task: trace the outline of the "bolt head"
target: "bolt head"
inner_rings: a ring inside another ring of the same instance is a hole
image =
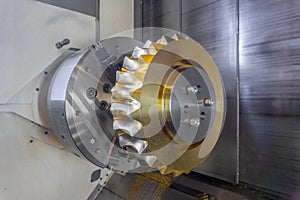
[[[108,107],[108,103],[105,101],[101,101],[99,106],[100,110],[106,110]]]
[[[190,126],[195,127],[199,127],[200,123],[200,119],[198,118],[190,118],[189,123]]]
[[[200,92],[199,88],[196,86],[188,86],[187,89],[188,94],[196,94]]]
[[[204,98],[204,105],[207,106],[211,106],[215,103],[210,99],[206,98],[205,100]]]
[[[97,90],[95,88],[91,87],[89,88],[88,88],[86,92],[86,96],[90,99],[92,99],[96,97],[97,95]]]

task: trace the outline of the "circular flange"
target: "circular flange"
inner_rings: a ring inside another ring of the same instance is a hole
[[[153,58],[147,70],[138,101],[142,103],[139,119],[143,122],[142,134],[135,137],[130,137],[113,129],[113,116],[110,110],[112,95],[110,91],[116,82],[116,71],[121,69],[124,56],[130,54],[136,46],[142,48],[144,44],[129,38],[111,38],[95,44],[88,48],[80,51],[67,58],[59,67],[52,79],[48,90],[47,111],[52,130],[67,149],[101,167],[108,167],[117,171],[143,172],[167,166],[175,171],[188,171],[195,167],[205,159],[211,151],[217,141],[223,125],[225,113],[225,95],[221,78],[217,68],[213,61],[204,49],[194,41],[179,38],[165,46],[161,47],[160,51]],[[142,153],[137,149],[128,148],[134,145],[146,150]],[[144,139],[149,145],[147,149],[144,144],[139,138]]]
[[[139,167],[139,163],[137,163],[135,158],[129,158],[125,150],[121,149],[116,145],[115,132],[112,128],[112,116],[108,108],[110,106],[111,96],[110,89],[115,83],[116,77],[116,71],[120,68],[120,64],[123,60],[124,56],[131,52],[135,46],[139,46],[143,44],[130,38],[123,38],[119,37],[105,40],[97,43],[86,49],[76,52],[65,60],[58,68],[52,79],[48,89],[47,108],[48,117],[53,131],[61,142],[65,148],[79,156],[87,159],[93,163],[101,167],[108,167],[120,171],[127,171]]]

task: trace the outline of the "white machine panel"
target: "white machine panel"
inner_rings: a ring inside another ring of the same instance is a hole
[[[0,117],[0,200],[14,199],[38,199],[42,200],[65,199],[79,200],[86,199],[96,186],[98,181],[91,183],[91,175],[94,170],[99,169],[88,161],[83,160],[51,143],[46,144],[40,140],[52,141],[54,137],[50,133],[46,135],[44,130],[27,120],[13,113],[4,112],[10,105],[5,104],[12,96],[19,97],[18,102],[29,103],[30,95],[18,92],[52,62],[70,47],[83,48],[88,46],[96,40],[96,25],[95,18],[87,15],[50,5],[32,0],[0,0],[0,53],[1,57],[0,74]],[[55,48],[55,44],[66,38],[70,39],[70,44],[60,49]],[[39,140],[34,138],[44,138]]]
[[[86,199],[94,188],[97,182],[90,183],[91,173],[98,168],[87,161],[83,160],[64,150],[53,147],[31,137],[30,133],[34,129],[36,125],[29,123],[25,120],[13,114],[8,113],[0,115],[0,167],[0,200],[7,200],[29,199],[50,200],[63,199],[70,200],[79,200]]]
[[[88,46],[95,41],[96,29],[95,18],[87,15],[61,8],[32,0],[0,0],[0,11],[1,15],[0,20],[0,47],[1,63],[0,68],[1,72],[0,77],[0,103],[5,103],[9,98],[37,75],[41,70],[47,66],[69,47],[83,48]],[[71,41],[69,45],[59,50],[55,47],[55,43],[67,38]]]

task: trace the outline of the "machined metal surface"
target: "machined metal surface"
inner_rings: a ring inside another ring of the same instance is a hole
[[[172,38],[165,36],[153,43],[147,41],[143,49],[134,49],[132,57],[124,60],[124,69],[117,74],[118,79],[116,85],[113,89],[113,97],[112,110],[116,126],[115,129],[119,129],[132,137],[136,137],[146,141],[148,147],[144,150],[147,155],[152,156],[157,160],[152,168],[163,168],[162,173],[167,173],[174,172],[178,173],[188,171],[197,166],[206,159],[217,139],[222,126],[225,112],[223,86],[219,78],[218,72],[212,61],[207,54],[201,47],[189,39],[175,34]],[[196,85],[197,91],[192,93],[186,89],[192,85]],[[156,49],[157,53],[153,55],[149,54],[151,46]],[[144,62],[150,62],[149,66],[145,65],[136,54],[140,54]],[[132,111],[126,111],[124,105],[130,106]],[[130,124],[131,129],[126,129],[125,121]],[[195,52],[190,52],[188,48],[193,48]],[[152,111],[153,107],[157,107],[158,111]],[[137,76],[129,78],[130,73]],[[153,122],[158,120],[161,122],[155,124]],[[194,79],[189,79],[192,73]],[[141,76],[142,71],[147,73]],[[138,60],[127,61],[134,58]],[[140,82],[139,79],[143,81],[143,86]],[[129,105],[127,99],[131,99]],[[140,110],[140,114],[134,112]],[[130,91],[131,96],[127,96]],[[214,100],[215,105],[211,104]],[[140,67],[144,71],[139,70]],[[205,116],[207,111],[207,119]]]
[[[237,121],[238,117],[237,84],[238,75],[237,73],[238,67],[237,44],[238,38],[237,31],[238,25],[237,14],[237,6],[236,2],[228,1],[204,1],[194,0],[174,1],[164,0],[162,1],[142,1],[142,12],[140,7],[136,6],[138,11],[142,15],[136,16],[137,20],[141,22],[136,26],[162,26],[166,28],[172,28],[180,31],[192,37],[206,49],[215,61],[221,73],[224,83],[226,91],[227,111],[227,116],[225,120],[223,131],[215,148],[210,156],[196,171],[202,173],[233,182],[238,181],[238,125]],[[145,38],[158,33],[147,32],[143,34]]]
[[[155,12],[154,5],[162,5],[162,2],[152,1],[143,1],[144,6],[141,20],[146,24],[163,22],[164,27],[173,27],[175,23],[185,33],[191,36],[204,46],[214,59],[221,72],[225,84],[227,97],[227,116],[222,134],[210,158],[201,166],[197,172],[234,182],[239,180],[243,182],[275,191],[278,193],[285,192],[299,197],[299,184],[296,180],[299,175],[298,149],[299,93],[299,6],[299,1],[295,0],[279,1],[247,1],[186,0],[182,1],[175,1],[173,6],[182,7],[181,13],[168,11],[170,9],[163,6],[158,15],[150,15]],[[236,83],[240,77],[240,86]],[[237,105],[240,105],[240,112]]]
[[[182,76],[178,77],[175,83],[173,90],[171,91],[170,104],[170,115],[174,130],[178,131],[179,127],[185,125],[186,121],[181,119],[186,119],[190,120],[184,131],[188,131],[194,128],[198,129],[194,142],[199,142],[203,140],[207,134],[210,127],[210,122],[213,118],[214,111],[209,107],[205,106],[204,102],[206,98],[211,98],[215,99],[215,94],[213,93],[212,86],[208,77],[205,73],[201,68],[187,68],[182,72]],[[191,86],[193,88],[191,92],[190,90]],[[185,85],[186,90],[183,89]],[[196,98],[193,96],[196,95]],[[184,102],[184,105],[181,103]]]
[[[130,158],[119,158],[118,151],[113,145],[114,143],[112,128],[112,121],[109,121],[111,114],[106,112],[102,105],[104,101],[110,104],[110,95],[104,86],[115,84],[115,76],[116,70],[113,66],[118,67],[120,57],[130,52],[134,47],[139,45],[139,43],[129,38],[115,38],[103,41],[81,51],[77,52],[70,57],[59,67],[50,84],[48,95],[48,110],[51,127],[57,136],[67,149],[99,166],[113,168],[120,171],[128,171],[124,166],[130,166]]]
[[[178,31],[181,31],[181,22],[180,24],[181,18],[180,14],[181,12],[181,0],[167,0],[159,1],[155,0],[152,0],[148,1],[142,1],[143,18],[142,23],[142,27],[160,27],[167,28]],[[149,34],[156,34],[153,32]],[[148,34],[150,33],[145,33]]]
[[[207,158],[218,139],[223,126],[226,110],[223,83],[214,62],[200,45],[185,36],[176,34],[171,37],[165,36],[155,42],[148,41],[143,45],[134,39],[121,37],[107,39],[97,43],[86,49],[76,52],[65,60],[57,69],[49,85],[46,105],[51,129],[66,148],[73,153],[101,167],[107,167],[115,171],[128,172],[142,172],[160,169],[163,174],[174,172],[178,175],[187,172],[196,167]],[[42,99],[40,104],[46,100]],[[189,51],[190,47],[194,51]],[[132,54],[129,58],[128,54]]]
[[[211,155],[203,165],[196,169],[196,171],[214,177],[233,182],[237,182],[238,170],[237,160],[238,158],[237,150],[238,152],[237,144],[238,140],[237,123],[238,116],[237,109],[237,60],[237,42],[238,38],[237,33],[237,29],[238,25],[236,15],[237,17],[237,6],[235,1],[214,1],[184,0],[182,3],[182,15],[181,13],[182,32],[192,37],[205,48],[215,61],[223,78],[226,92],[227,110],[227,116],[225,121],[223,130],[220,136],[220,139],[217,144]]]
[[[300,96],[300,66],[299,62],[300,58],[300,5],[298,0],[288,0],[286,1],[240,1],[240,102],[241,110],[240,119],[241,123],[240,132],[241,137],[240,144],[241,148],[240,163],[241,170],[240,176],[240,180],[250,184],[291,195],[295,199],[299,199],[300,193],[299,171],[300,167],[299,157],[300,147],[300,128],[299,124]]]

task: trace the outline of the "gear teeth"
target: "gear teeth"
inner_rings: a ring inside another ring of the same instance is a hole
[[[126,69],[130,71],[144,70],[148,67],[147,63],[143,62],[145,61],[141,59],[134,59],[134,58],[132,59],[126,56],[124,59],[123,64]]]
[[[142,140],[137,140],[134,136],[141,130],[142,126],[140,122],[136,120],[131,118],[131,114],[138,110],[141,106],[140,103],[131,96],[136,93],[142,88],[145,75],[148,68],[157,52],[165,45],[169,42],[174,40],[169,37],[164,36],[157,42],[147,41],[142,48],[137,46],[133,50],[132,56],[125,56],[123,63],[123,68],[116,73],[116,83],[112,90],[112,98],[111,111],[114,117],[113,126],[113,130],[120,130],[124,133],[119,136],[123,143],[121,146],[131,146],[136,149],[140,153],[144,151],[146,147],[144,148],[139,148],[133,146],[135,145],[141,145],[141,141],[146,142]],[[148,156],[146,161],[149,165],[153,165],[157,158],[155,157]]]
[[[164,175],[170,174],[174,172],[173,170],[167,167],[164,173]]]
[[[182,38],[177,34],[175,34],[171,37],[175,40],[177,41]]]
[[[153,55],[141,55],[141,57],[145,63],[147,63],[149,65],[154,57]]]
[[[124,98],[127,98],[128,95],[131,95],[129,94],[136,90],[136,87],[134,86],[131,87],[130,85],[125,85],[127,86],[123,85],[117,84],[113,87],[112,91],[114,94],[114,96],[117,96],[118,93],[118,96],[124,96]]]
[[[143,153],[148,146],[148,142],[146,140],[138,139],[135,137],[142,128],[143,125],[138,121],[132,118],[132,114],[141,108],[141,103],[132,97],[139,92],[143,86],[143,81],[147,70],[153,59],[159,50],[170,43],[170,42],[188,38],[182,35],[176,34],[171,37],[163,36],[155,42],[148,40],[142,48],[137,46],[133,50],[132,56],[125,56],[123,63],[123,68],[116,73],[116,83],[112,90],[112,103],[110,108],[114,118],[113,125],[113,129],[118,131],[118,139],[120,147],[128,151],[133,151],[139,154]],[[140,164],[146,164],[151,167],[158,161],[156,156],[144,155],[146,154],[140,155],[135,154],[136,158],[138,158]],[[183,173],[190,173],[187,171],[179,171],[175,169],[170,165],[159,168],[159,170],[162,175],[172,174],[175,178]],[[180,141],[177,146],[178,149],[186,147]]]
[[[145,160],[148,165],[148,166],[152,167],[156,161],[157,159],[157,157],[155,156],[146,156]]]
[[[173,176],[175,177],[179,176],[185,172],[181,171],[173,171]]]
[[[161,174],[165,174],[166,170],[167,170],[167,166],[164,166],[160,168],[159,171]]]
[[[140,154],[141,153],[147,148],[148,144],[148,142],[143,140],[141,140],[134,138],[130,137],[128,134],[124,133],[119,133],[118,138],[120,146],[125,149],[128,148],[132,148]]]
[[[152,44],[153,46],[156,50],[160,50],[160,49],[164,47],[162,46],[166,46],[160,43],[153,42]]]
[[[149,40],[148,39],[143,47],[144,48],[155,49],[156,51],[156,52],[160,50],[163,46],[166,46],[164,44],[156,42],[153,42]]]
[[[166,36],[163,36],[156,42],[164,45],[166,45],[172,41],[174,41],[174,39],[170,37]]]
[[[123,117],[121,118],[115,118],[113,124],[113,129],[116,130],[121,130],[125,132],[127,134],[133,137],[134,136],[141,130],[142,126],[143,125],[139,122],[135,120],[130,118],[130,117],[123,115]]]
[[[133,99],[129,94],[121,93],[114,91],[112,95],[112,101],[115,102],[127,102],[132,100]],[[115,91],[115,88],[114,89]]]
[[[160,173],[163,175],[173,174],[174,177],[176,177],[184,173],[184,171],[180,171],[174,170],[166,166],[163,166],[163,167],[159,169]]]
[[[143,48],[149,48],[153,47],[152,42],[153,41],[147,40],[144,45]]]
[[[142,87],[142,81],[138,78],[131,72],[124,72],[118,71],[116,74],[116,79],[118,83],[118,84],[122,84],[125,88],[127,88],[135,90]]]
[[[111,111],[114,112],[119,112],[126,113],[128,116],[140,108],[140,103],[134,99],[132,98],[128,100],[118,101],[116,100],[114,104],[111,105]]]
[[[144,80],[144,78],[146,74],[146,70],[138,70],[140,71],[135,71],[134,74],[138,79],[143,80]]]
[[[145,48],[141,48],[137,46],[136,46],[132,54],[132,57],[136,58],[137,60],[140,56],[149,54],[151,55],[155,55],[157,51],[156,50],[154,47]]]
[[[188,38],[182,35],[176,34],[175,34],[171,37],[175,40],[178,41],[180,39],[188,39]]]

